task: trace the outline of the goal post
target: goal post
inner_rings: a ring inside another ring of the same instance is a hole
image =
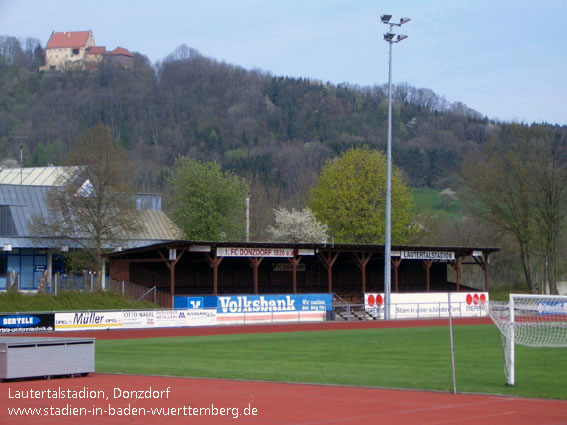
[[[567,296],[514,294],[510,294],[509,302],[500,302],[490,301],[488,307],[488,314],[497,326],[500,332],[505,364],[505,372],[508,385],[513,386],[515,382],[515,344],[533,347],[567,347]]]

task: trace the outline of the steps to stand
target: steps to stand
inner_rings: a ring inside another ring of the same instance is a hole
[[[377,318],[366,311],[362,295],[358,293],[352,294],[333,294],[333,302],[334,320],[351,321],[356,321],[377,320]]]

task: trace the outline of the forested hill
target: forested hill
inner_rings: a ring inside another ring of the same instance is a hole
[[[40,46],[27,42],[18,46],[14,38],[0,38],[0,154],[2,158],[19,158],[19,147],[23,142],[25,166],[42,166],[59,163],[81,132],[99,122],[104,123],[127,148],[138,163],[137,186],[140,190],[166,193],[168,176],[175,157],[179,154],[205,160],[214,159],[253,182],[253,196],[267,207],[300,207],[324,162],[349,147],[368,144],[384,148],[387,134],[387,86],[362,87],[329,84],[312,80],[274,76],[258,70],[247,70],[206,57],[185,46],[181,46],[161,63],[153,65],[142,54],[136,54],[133,71],[103,65],[98,71],[38,72],[43,53]],[[459,179],[462,157],[498,131],[498,125],[460,103],[449,103],[432,91],[401,84],[394,87],[393,130],[393,152],[395,164],[402,169],[411,186],[450,187]]]

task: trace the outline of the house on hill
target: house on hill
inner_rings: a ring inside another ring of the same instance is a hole
[[[53,273],[65,271],[65,252],[83,247],[75,240],[35,234],[30,221],[35,216],[46,216],[48,212],[47,199],[54,187],[62,187],[73,180],[79,167],[41,167],[39,168],[0,169],[0,290],[6,289],[9,282],[16,276],[20,289],[29,290],[37,289],[44,271],[48,271],[48,282]],[[112,250],[136,247],[179,239],[180,231],[161,209],[161,196],[153,194],[134,193],[136,208],[140,213],[141,229],[126,240],[119,240],[119,246],[104,246]]]
[[[60,32],[52,32],[45,50],[45,66],[40,67],[40,71],[60,70],[69,69],[97,69],[100,63],[109,63],[127,68],[133,68],[133,54],[125,48],[118,47],[111,51],[107,51],[104,46],[96,46],[93,34],[90,30],[88,31]]]

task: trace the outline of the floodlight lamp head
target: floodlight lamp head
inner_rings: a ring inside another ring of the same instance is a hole
[[[411,19],[407,17],[402,17],[400,20],[400,25],[402,25],[410,21]]]
[[[393,33],[385,33],[384,36],[384,40],[388,42],[392,42],[395,36],[395,34]]]
[[[396,43],[397,43],[409,37],[406,35],[401,34],[397,36]]]
[[[392,15],[382,15],[381,17],[381,21],[384,23],[389,23],[389,22],[392,17]]]

